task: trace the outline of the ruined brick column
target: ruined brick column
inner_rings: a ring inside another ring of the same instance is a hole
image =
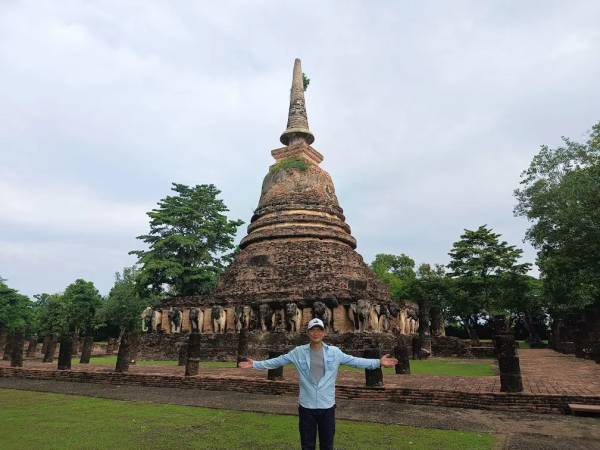
[[[237,362],[236,366],[239,367],[239,363],[247,359],[248,355],[249,346],[248,345],[248,330],[244,327],[240,332],[238,336],[237,358]]]
[[[60,337],[60,345],[59,352],[57,370],[71,370],[71,362],[73,346],[73,336],[70,334],[65,334]]]
[[[80,360],[80,364],[89,364],[93,348],[94,339],[93,336],[85,336],[83,340],[83,342]]]
[[[276,369],[269,369],[268,372],[267,376],[268,380],[282,380],[284,379],[283,374],[283,367],[280,367]],[[269,359],[277,357],[283,354],[281,351],[269,351],[268,353],[268,357]]]
[[[44,353],[43,362],[46,363],[52,363],[56,352],[57,342],[58,344],[58,338],[56,334],[52,334],[49,340]]]
[[[381,368],[371,370],[369,369],[365,369],[366,386],[369,387],[383,386],[383,373]],[[364,350],[364,358],[374,359],[378,359],[381,357],[379,348],[370,348]]]
[[[200,362],[201,336],[199,333],[191,333],[189,336],[188,342],[186,346],[187,350],[187,355],[185,367],[185,376],[194,376],[198,375]]]
[[[23,367],[23,355],[24,337],[22,332],[17,332],[12,336],[11,355],[11,360],[10,367]]]
[[[400,338],[398,343],[394,349],[394,357],[398,360],[398,364],[395,365],[395,374],[410,374],[410,366],[409,353],[407,347]]]

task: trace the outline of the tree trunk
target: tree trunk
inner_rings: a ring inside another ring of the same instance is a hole
[[[56,334],[51,334],[50,337],[49,341],[44,354],[43,362],[48,363],[52,363],[56,352],[56,349],[58,340]]]
[[[542,346],[542,342],[539,331],[539,316],[532,312],[526,312],[524,316],[525,320],[524,320],[529,334],[527,340],[532,348],[539,348]]]
[[[73,335],[69,334],[66,334],[60,337],[60,344],[57,370],[71,370],[71,364],[73,344]]]
[[[83,346],[81,354],[80,363],[81,364],[89,364],[94,342],[94,340],[93,336],[85,336],[83,342]]]
[[[30,337],[29,341],[28,342],[28,346],[26,354],[27,357],[35,357],[37,349],[38,339],[37,335],[33,337]]]
[[[383,374],[381,368],[371,370],[369,369],[365,369],[365,378],[367,387],[372,387],[383,386]],[[369,348],[364,350],[364,358],[373,359],[380,359],[380,352],[378,348]]]
[[[282,380],[284,379],[283,374],[283,367],[278,367],[280,368],[272,369],[268,369],[268,380]],[[277,357],[283,354],[279,351],[269,351],[268,353],[268,357],[269,359]]]
[[[10,367],[23,367],[23,355],[24,337],[22,332],[17,332],[12,336],[11,355],[11,360]]]
[[[187,354],[185,372],[185,376],[194,376],[198,374],[199,369],[200,355],[200,350],[201,336],[198,332],[194,332],[189,334],[189,340],[187,346]]]

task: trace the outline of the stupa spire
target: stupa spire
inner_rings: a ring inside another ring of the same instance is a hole
[[[290,101],[287,128],[281,135],[280,140],[283,144],[289,146],[303,142],[309,145],[314,142],[314,136],[309,129],[305,104],[303,75],[301,65],[301,60],[296,57],[294,65],[291,91],[290,94]]]

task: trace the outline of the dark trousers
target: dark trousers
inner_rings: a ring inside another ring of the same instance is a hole
[[[320,450],[333,450],[334,437],[335,431],[335,405],[327,409],[313,409],[305,408],[299,405],[299,426],[301,446],[302,450],[314,450],[316,445],[316,435],[318,430]]]

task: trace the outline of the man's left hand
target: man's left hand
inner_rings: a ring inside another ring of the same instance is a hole
[[[398,360],[395,358],[393,358],[388,354],[381,356],[380,361],[381,367],[394,367],[397,363],[398,365]]]

